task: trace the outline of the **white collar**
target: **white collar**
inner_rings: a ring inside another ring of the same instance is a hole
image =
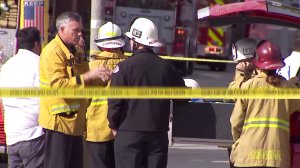
[[[293,51],[290,56],[298,56],[299,58],[300,52],[297,51]]]
[[[40,56],[31,51],[26,49],[19,49],[17,54],[15,55],[26,55],[30,57],[34,57],[35,58]]]

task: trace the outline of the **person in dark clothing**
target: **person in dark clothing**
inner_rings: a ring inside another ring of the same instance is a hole
[[[115,137],[115,154],[116,168],[140,168],[144,167],[151,168],[165,168],[167,165],[168,143],[168,137],[167,132],[169,128],[170,100],[166,99],[108,99],[108,103],[109,107],[108,112],[109,127],[114,131]],[[167,61],[159,57],[153,52],[152,47],[159,47],[163,45],[158,39],[158,35],[157,28],[151,20],[144,18],[137,18],[132,21],[129,32],[125,35],[130,38],[130,44],[133,54],[130,58],[122,62],[114,69],[111,81],[111,86],[152,87],[185,87],[184,81],[179,75],[172,65]]]

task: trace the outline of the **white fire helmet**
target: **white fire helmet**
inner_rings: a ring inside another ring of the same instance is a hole
[[[95,40],[96,44],[100,47],[105,48],[119,48],[124,46],[125,44],[122,33],[120,27],[115,24],[114,24],[111,22],[107,22],[107,23],[103,25],[99,28],[98,35],[98,39]]]
[[[185,84],[187,87],[194,88],[199,88],[200,87],[198,83],[198,82],[193,79],[184,79]]]
[[[245,59],[252,58],[255,56],[255,51],[257,43],[258,42],[254,39],[249,38],[245,38],[238,41],[234,44],[233,43],[232,48],[233,60],[236,61],[240,61]]]
[[[129,32],[126,32],[125,35],[134,41],[144,45],[147,46],[156,47],[160,47],[164,45],[162,44],[158,38],[158,31],[156,25],[150,20],[146,18],[136,18],[131,21],[130,28]]]
[[[185,85],[190,88],[195,89],[200,87],[198,83],[198,82],[193,79],[184,79]],[[199,98],[193,98],[192,97],[191,102],[204,102],[203,99]]]

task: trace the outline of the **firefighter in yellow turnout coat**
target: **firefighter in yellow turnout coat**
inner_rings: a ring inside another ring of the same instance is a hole
[[[108,110],[107,99],[100,98],[94,97],[91,101],[90,105],[87,110],[87,131],[86,138],[89,156],[88,155],[89,164],[89,168],[114,168],[114,162],[113,141],[114,137],[112,132],[108,125],[107,114]],[[98,39],[95,41],[99,48],[102,52],[93,56],[94,60],[90,62],[90,68],[93,69],[97,67],[101,67],[105,66],[112,70],[115,69],[117,64],[127,58],[126,57],[121,50],[125,43],[122,36],[121,29],[110,21],[99,28]],[[109,87],[109,84],[106,86]]]
[[[88,64],[83,58],[79,57],[75,47],[79,41],[81,34],[81,17],[75,13],[67,12],[62,14],[57,18],[56,22],[58,33],[55,38],[43,49],[40,60],[40,88],[81,88],[91,83],[92,80],[98,79],[104,86],[110,77],[110,70],[103,68],[90,71]],[[83,158],[82,154],[83,149],[82,138],[85,128],[86,110],[88,103],[87,99],[48,98],[40,98],[40,109],[39,124],[45,129],[45,154],[44,167],[48,168],[83,168]]]
[[[231,156],[231,162],[237,167],[271,167],[290,168],[290,142],[289,125],[290,115],[294,112],[300,110],[300,104],[299,100],[289,99],[237,99],[231,118],[232,130],[233,138],[235,142],[232,149]],[[258,88],[289,88],[296,86],[287,81],[282,77],[276,74],[276,70],[284,66],[281,56],[279,47],[267,41],[261,41],[256,48],[256,57],[254,63],[257,68],[257,75],[243,84],[241,88],[243,89]]]

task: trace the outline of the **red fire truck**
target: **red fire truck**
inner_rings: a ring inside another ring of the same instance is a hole
[[[226,48],[227,47],[226,43],[227,39],[225,30],[222,28],[211,28],[206,25],[201,24],[201,25],[196,22],[196,9],[203,6],[218,3],[223,4],[225,0],[209,0],[205,1],[201,0],[106,0],[104,6],[105,20],[110,20],[119,25],[124,32],[127,31],[130,20],[135,17],[146,17],[152,20],[157,25],[159,33],[160,39],[165,43],[165,47],[158,49],[158,54],[163,55],[170,55],[176,57],[197,57],[217,59],[227,59],[230,54]],[[175,65],[184,75],[193,73],[193,62],[189,61],[174,61]],[[212,69],[225,70],[227,64],[208,64]]]
[[[234,39],[232,36],[232,31],[231,27],[214,26],[210,26],[207,22],[201,22],[197,21],[196,27],[197,33],[196,31],[197,37],[197,38],[195,46],[195,52],[196,57],[200,58],[209,59],[226,60],[231,58],[231,43],[232,43]],[[208,1],[197,1],[196,5],[197,9],[203,8],[208,6],[219,5],[223,5],[229,2],[229,0],[212,0]],[[212,71],[213,70],[224,71],[226,68],[227,64],[225,63],[197,62],[199,63],[208,65]]]

